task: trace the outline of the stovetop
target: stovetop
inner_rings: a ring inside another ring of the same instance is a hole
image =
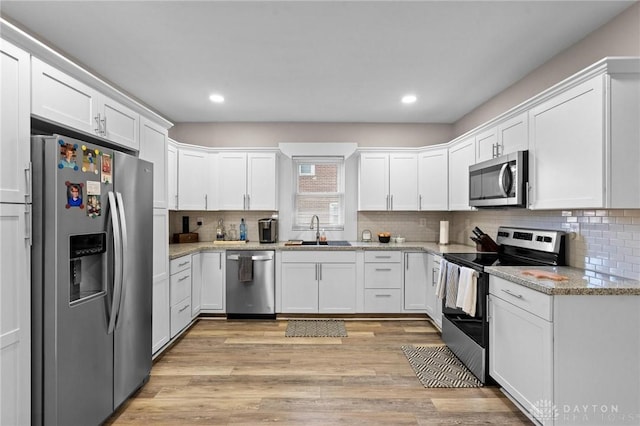
[[[499,261],[498,253],[448,253],[444,254],[444,258],[449,261],[455,263],[471,268],[482,271],[485,266],[495,266]]]

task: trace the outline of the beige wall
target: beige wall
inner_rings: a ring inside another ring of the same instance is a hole
[[[454,128],[455,137],[459,136],[489,120],[501,114],[586,67],[607,56],[640,56],[640,3],[636,3],[618,16],[571,47],[557,55],[522,79],[466,115],[455,123]]]
[[[443,143],[453,139],[453,126],[448,124],[404,124],[382,123],[248,123],[177,123],[169,132],[169,136],[176,141],[189,144],[214,147],[275,147],[281,142],[355,142],[361,147],[388,147],[392,146],[417,147]]]

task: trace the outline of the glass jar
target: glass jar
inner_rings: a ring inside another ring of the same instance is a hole
[[[238,233],[235,224],[230,224],[227,233],[228,240],[233,241],[238,240]]]

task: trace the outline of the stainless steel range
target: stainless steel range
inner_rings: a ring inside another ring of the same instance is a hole
[[[491,380],[488,374],[489,346],[489,330],[487,318],[487,300],[489,289],[489,275],[483,270],[487,266],[511,265],[554,266],[565,266],[565,233],[561,231],[508,227],[500,227],[497,234],[498,252],[492,253],[446,253],[441,267],[457,273],[450,274],[445,286],[457,286],[458,282],[451,281],[458,279],[463,268],[472,269],[477,279],[475,309],[463,309],[456,307],[454,302],[447,303],[446,291],[444,290],[442,336],[445,343],[452,351],[484,384]]]

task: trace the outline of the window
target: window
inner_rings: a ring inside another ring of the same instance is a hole
[[[309,229],[313,215],[318,215],[320,222],[320,227],[329,230],[344,230],[344,157],[293,157],[294,171],[293,230],[304,230]]]

